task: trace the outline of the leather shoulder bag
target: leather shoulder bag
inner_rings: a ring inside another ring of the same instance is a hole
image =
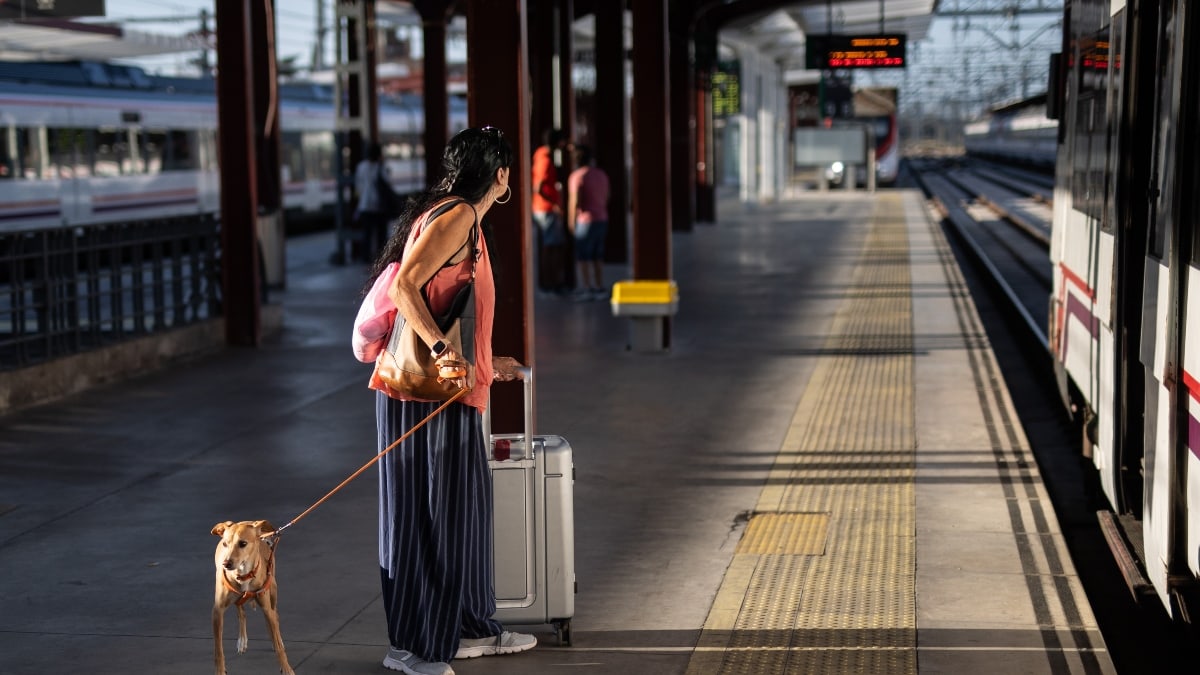
[[[432,401],[446,401],[460,391],[460,387],[451,380],[444,380],[439,376],[438,367],[429,347],[405,318],[402,312],[397,311],[395,321],[385,349],[380,352],[375,364],[375,375],[391,391],[384,391],[394,398],[408,398]],[[448,337],[452,348],[467,361],[466,389],[470,389],[475,383],[475,332],[476,314],[474,288],[479,224],[477,215],[467,242],[471,270],[469,280],[456,294],[446,312],[439,315],[431,313],[440,330]],[[464,200],[457,200],[438,207],[429,216],[426,227],[438,217]],[[422,296],[428,309],[428,280],[422,290]]]

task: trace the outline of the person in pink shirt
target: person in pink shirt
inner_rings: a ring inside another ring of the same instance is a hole
[[[568,228],[573,233],[577,276],[576,299],[605,299],[608,295],[603,280],[603,261],[608,221],[608,203],[610,192],[610,183],[607,174],[594,164],[591,149],[584,145],[576,145],[574,149],[574,163],[577,168],[568,177]]]

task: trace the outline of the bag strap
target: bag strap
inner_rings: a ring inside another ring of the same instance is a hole
[[[471,282],[475,280],[476,262],[480,252],[477,247],[479,223],[478,216],[473,205],[461,198],[455,198],[440,205],[430,212],[429,216],[426,220],[426,227],[437,218],[447,212],[460,203],[465,203],[471,208],[475,218],[468,240],[450,256],[442,266],[443,269],[451,266],[453,258],[465,247],[470,246],[471,250],[468,254],[471,264]]]

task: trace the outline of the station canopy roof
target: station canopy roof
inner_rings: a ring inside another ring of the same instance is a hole
[[[807,35],[845,34],[905,33],[909,44],[924,38],[940,0],[812,0],[796,2],[760,0],[756,2],[726,2],[731,9],[741,4],[752,8],[742,15],[732,16],[722,26],[722,33],[744,44],[749,44],[780,63],[793,79],[792,73],[804,70]],[[129,30],[114,25],[61,19],[33,19],[20,21],[0,21],[0,60],[108,60],[184,52],[203,49],[204,41],[199,35],[169,36]],[[592,36],[591,16],[587,16],[576,27],[584,47]],[[383,15],[406,3],[384,2],[378,4]],[[626,27],[626,42],[631,41]]]
[[[168,36],[128,30],[116,26],[82,22],[65,19],[30,19],[13,21],[0,21],[0,60],[11,61],[36,60],[105,60],[177,53],[202,49],[205,42],[198,36]]]
[[[720,25],[721,35],[741,44],[750,45],[782,65],[790,81],[819,78],[819,72],[805,70],[807,36],[829,34],[905,34],[909,45],[925,38],[941,0],[810,0],[806,1],[770,0],[725,0],[713,4],[726,20]],[[590,50],[594,44],[594,16],[588,14],[575,21],[576,50]],[[630,12],[625,13],[625,44],[631,46]],[[750,8],[743,13],[735,14],[742,7]]]
[[[758,3],[775,7],[732,18],[722,26],[723,33],[745,44],[749,44],[780,63],[790,73],[804,70],[807,36],[829,34],[861,35],[872,34],[906,34],[908,45],[925,38],[940,0],[869,0],[831,1],[813,0],[808,2]]]

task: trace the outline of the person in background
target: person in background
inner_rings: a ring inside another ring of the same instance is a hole
[[[388,216],[385,212],[378,182],[381,176],[386,181],[386,171],[382,159],[382,146],[377,142],[373,142],[368,147],[366,156],[357,164],[355,171],[355,191],[357,202],[354,214],[354,221],[363,233],[362,250],[363,259],[372,262],[382,249],[387,239]]]
[[[536,227],[539,255],[535,269],[538,276],[538,287],[542,292],[560,294],[566,292],[566,274],[568,262],[566,258],[566,233],[564,224],[562,198],[553,153],[557,150],[566,150],[569,145],[568,140],[559,128],[546,129],[543,135],[543,144],[536,149],[532,163],[532,182],[533,194],[531,208],[533,222]]]
[[[590,147],[578,144],[574,149],[574,164],[577,168],[568,177],[568,198],[567,221],[569,231],[573,233],[577,284],[574,297],[580,300],[594,300],[607,298],[607,292],[603,280],[603,260],[608,221],[607,205],[610,193],[610,185],[608,175],[595,165]]]
[[[397,310],[412,324],[440,365],[464,360],[435,322],[431,312],[443,313],[474,271],[476,314],[474,347],[475,378],[471,390],[379,460],[379,556],[383,603],[391,647],[383,660],[384,667],[413,675],[453,675],[450,660],[520,652],[536,646],[535,636],[508,631],[492,617],[497,607],[493,582],[493,492],[482,420],[492,382],[518,379],[521,364],[511,357],[492,356],[496,288],[486,233],[474,232],[491,207],[511,199],[510,172],[513,152],[498,128],[487,127],[462,130],[449,141],[443,156],[444,180],[411,201],[370,272],[366,296],[354,327],[352,342],[356,359],[371,364],[385,346]],[[388,396],[388,386],[373,375],[369,386],[374,390],[379,452],[438,408],[441,402]]]

